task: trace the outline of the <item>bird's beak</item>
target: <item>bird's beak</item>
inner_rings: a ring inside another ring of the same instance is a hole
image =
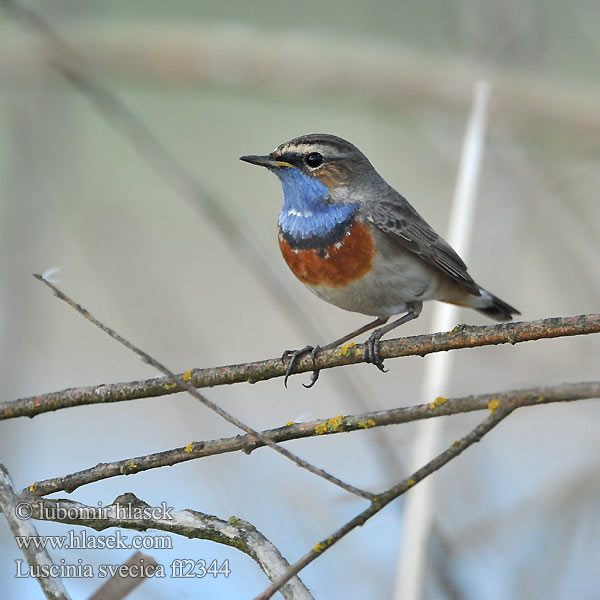
[[[240,160],[256,165],[261,166],[268,168],[272,168],[291,167],[291,164],[283,161],[276,160],[270,155],[261,156],[259,155],[248,155],[244,156],[240,156]]]

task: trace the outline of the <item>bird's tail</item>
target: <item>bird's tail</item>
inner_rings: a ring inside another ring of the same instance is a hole
[[[480,287],[480,292],[481,296],[478,299],[477,305],[472,307],[489,317],[498,321],[505,321],[512,320],[513,315],[520,315],[521,313],[516,309],[496,296]]]

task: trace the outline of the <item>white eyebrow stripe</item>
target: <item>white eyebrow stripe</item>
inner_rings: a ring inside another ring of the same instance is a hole
[[[309,143],[292,144],[288,143],[276,148],[273,152],[275,155],[280,156],[287,153],[296,153],[303,155],[312,152],[318,152],[322,154],[327,158],[337,158],[343,155],[334,146],[329,144]]]

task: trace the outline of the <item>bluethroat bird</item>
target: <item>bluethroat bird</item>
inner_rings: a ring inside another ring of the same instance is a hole
[[[311,351],[313,359],[319,350],[337,347],[358,335],[377,327],[365,344],[365,361],[373,364],[383,371],[383,362],[379,355],[380,338],[397,327],[419,316],[424,300],[436,300],[472,308],[498,321],[511,320],[519,311],[481,287],[469,275],[466,265],[446,241],[434,231],[405,198],[389,185],[377,172],[363,153],[350,142],[331,134],[308,134],[281,144],[269,154],[242,156],[240,160],[267,168],[278,177],[283,187],[284,199],[279,219],[279,246],[284,259],[296,277],[320,298],[343,309],[376,317],[373,321],[321,348],[309,346],[298,351],[285,351],[283,358],[290,357],[285,383],[300,356]],[[318,371],[314,370],[309,388],[317,381]],[[401,317],[389,323],[389,318],[402,313]]]

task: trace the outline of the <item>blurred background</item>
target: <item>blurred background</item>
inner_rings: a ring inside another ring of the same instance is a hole
[[[59,266],[60,287],[109,325],[176,371],[263,359],[306,344],[326,343],[366,321],[322,302],[296,282],[279,255],[275,228],[283,194],[275,177],[238,161],[240,154],[266,153],[285,140],[309,132],[330,132],[351,140],[439,232],[445,232],[474,82],[485,77],[492,86],[491,109],[469,266],[475,280],[521,310],[524,320],[599,311],[600,4],[596,0],[396,2],[306,0],[300,3],[188,0],[179,2],[47,0],[20,3],[48,22],[85,59],[84,73],[111,93],[108,97],[55,67],[81,65],[14,10],[0,10],[0,274],[1,378],[6,400],[77,386],[149,378],[157,373],[54,298],[31,274]],[[586,401],[519,411],[435,476],[435,522],[430,544],[426,599],[594,598],[600,584],[598,403]],[[194,509],[226,518],[234,514],[255,524],[292,563],[366,505],[271,452],[217,456],[89,485],[70,495],[80,502],[109,504],[120,493],[131,491],[150,504]],[[115,460],[238,433],[186,394],[78,408],[0,423],[0,455],[19,489],[32,482]],[[385,376],[368,364],[324,372],[313,390],[302,388],[309,375],[293,376],[286,391],[281,380],[206,390],[207,396],[257,430],[292,421],[417,404],[427,357],[389,360]],[[598,335],[458,351],[446,397],[598,378]],[[384,599],[392,596],[403,521],[399,500],[301,572],[315,598]],[[416,426],[408,425],[290,443],[285,446],[352,484],[378,492],[407,475]],[[253,561],[233,548],[173,537],[173,551],[148,551],[166,566],[176,557],[230,560],[230,578],[148,580],[129,598],[251,598],[269,583]],[[4,520],[0,520],[0,580],[4,598],[41,598],[37,581],[13,578],[19,553]],[[51,551],[54,562],[122,563],[132,551]],[[470,431],[483,414],[447,418],[443,443]],[[74,599],[88,597],[101,581],[69,578],[64,583]],[[430,331],[431,305],[403,331],[406,336]],[[65,534],[66,526],[39,522],[40,534]],[[477,313],[463,311],[461,323],[490,323]]]

